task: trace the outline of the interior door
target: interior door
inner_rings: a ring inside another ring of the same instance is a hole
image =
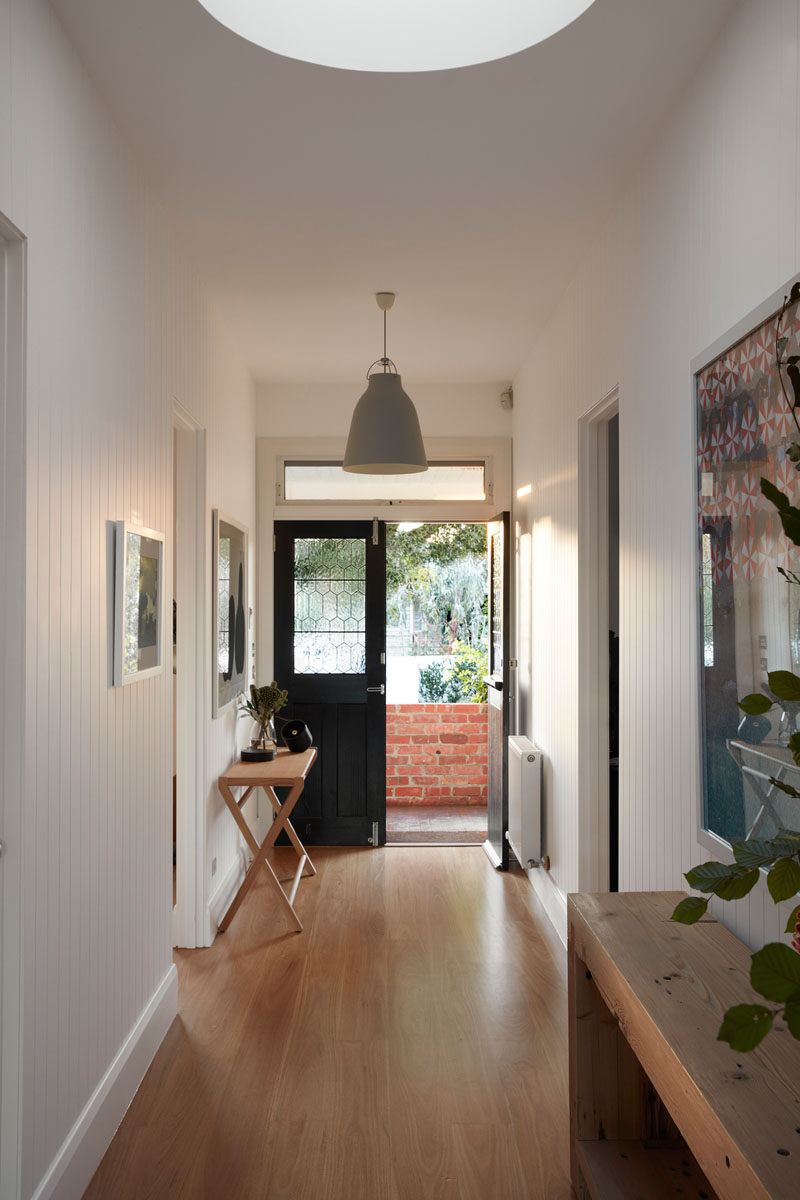
[[[303,843],[334,845],[384,845],[386,836],[385,783],[386,756],[385,661],[385,525],[381,522],[296,521],[275,523],[275,679],[289,692],[289,704],[279,715],[306,721],[319,752],[292,819]]]
[[[507,741],[510,730],[510,707],[512,700],[509,683],[510,613],[510,514],[504,511],[488,525],[489,585],[488,673],[486,680],[488,687],[488,835],[485,850],[496,866],[504,870],[508,869],[509,852],[506,834],[508,827],[508,770]]]

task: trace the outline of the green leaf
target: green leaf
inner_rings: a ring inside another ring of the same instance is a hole
[[[790,736],[788,743],[788,747],[792,754],[793,759],[796,765],[800,766],[800,733],[795,733]]]
[[[754,989],[766,999],[784,1003],[800,988],[800,955],[783,943],[769,943],[753,955],[751,961],[750,982]]]
[[[795,844],[798,850],[800,850],[800,832],[790,829],[784,828],[780,828],[777,833],[776,837],[781,840],[789,841]]]
[[[721,863],[711,861],[691,869],[684,877],[693,889],[705,893],[715,893],[722,899],[727,900],[740,899],[748,893],[758,880],[758,870],[737,866],[728,866]]]
[[[790,500],[786,494],[782,492],[767,478],[761,477],[760,482],[761,492],[774,506],[780,510],[785,510],[791,508]]]
[[[800,799],[800,792],[791,785],[786,782],[770,776],[769,782],[789,796]]]
[[[785,930],[786,934],[794,934],[796,931],[796,924],[800,915],[800,904],[798,904],[792,911],[787,922]]]
[[[762,1005],[742,1005],[733,1006],[726,1012],[716,1040],[726,1041],[735,1051],[749,1051],[756,1047],[771,1029],[773,1020],[773,1013]]]
[[[738,867],[730,868],[728,879],[721,881],[719,886],[715,890],[717,895],[722,899],[727,901],[740,899],[749,893],[756,884],[759,877],[759,871],[756,867],[751,869]]]
[[[718,885],[729,877],[730,868],[724,864],[718,862],[710,861],[689,870],[685,875],[686,880],[693,889],[707,893],[716,892]]]
[[[772,840],[741,840],[735,841],[732,845],[734,856],[738,865],[749,868],[765,866],[772,864],[777,856]]]
[[[767,696],[762,693],[752,693],[747,695],[737,702],[740,709],[747,714],[752,716],[766,714],[772,707],[772,702]]]
[[[768,684],[770,689],[778,699],[789,701],[800,701],[800,678],[791,672],[782,670],[768,672]]]
[[[770,892],[775,903],[779,903],[790,898],[800,892],[800,864],[794,857],[784,857],[779,859],[768,873],[767,881]]]
[[[779,513],[781,524],[789,540],[795,545],[800,544],[800,512],[796,509],[793,508]]]
[[[783,1017],[791,1034],[795,1039],[800,1040],[800,991],[793,994],[786,1003],[783,1012]]]
[[[706,912],[709,900],[701,897],[687,897],[678,904],[671,916],[672,920],[689,925],[696,923]]]

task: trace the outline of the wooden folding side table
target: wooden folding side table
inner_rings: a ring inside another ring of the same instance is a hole
[[[306,864],[313,876],[316,871],[293,827],[289,818],[303,790],[305,780],[316,757],[316,748],[311,748],[295,754],[283,748],[278,749],[276,758],[266,762],[238,762],[218,778],[219,789],[253,856],[253,860],[235,897],[219,926],[221,932],[227,928],[254,881],[258,867],[263,866],[283,905],[287,909],[299,932],[303,927],[293,905]],[[266,836],[259,846],[242,813],[243,806],[256,787],[262,788],[273,809],[274,819]],[[265,853],[274,845],[279,834],[285,830],[299,860],[289,892],[283,888]],[[288,787],[292,789],[282,804],[274,792],[274,787]],[[233,788],[245,787],[243,794],[237,799],[233,793]]]

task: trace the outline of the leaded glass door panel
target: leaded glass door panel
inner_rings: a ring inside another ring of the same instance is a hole
[[[289,706],[280,714],[307,722],[320,753],[292,819],[303,841],[312,844],[364,845],[374,838],[376,822],[378,844],[385,842],[385,533],[383,523],[306,521],[275,523],[275,678],[289,693]]]

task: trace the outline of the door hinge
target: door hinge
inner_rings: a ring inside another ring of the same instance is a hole
[[[379,822],[375,821],[374,820],[372,828],[372,836],[367,839],[369,846],[378,847],[379,843]]]
[[[372,527],[372,545],[377,547],[380,544],[379,539],[379,518],[373,518]]]
[[[385,684],[379,684],[381,685],[369,686],[366,689],[367,693],[376,693],[381,695],[385,694]]]
[[[380,655],[380,665],[385,665],[386,663],[386,656],[385,652],[381,652]]]
[[[274,533],[273,538],[273,552],[275,553],[277,549],[277,537]]]

